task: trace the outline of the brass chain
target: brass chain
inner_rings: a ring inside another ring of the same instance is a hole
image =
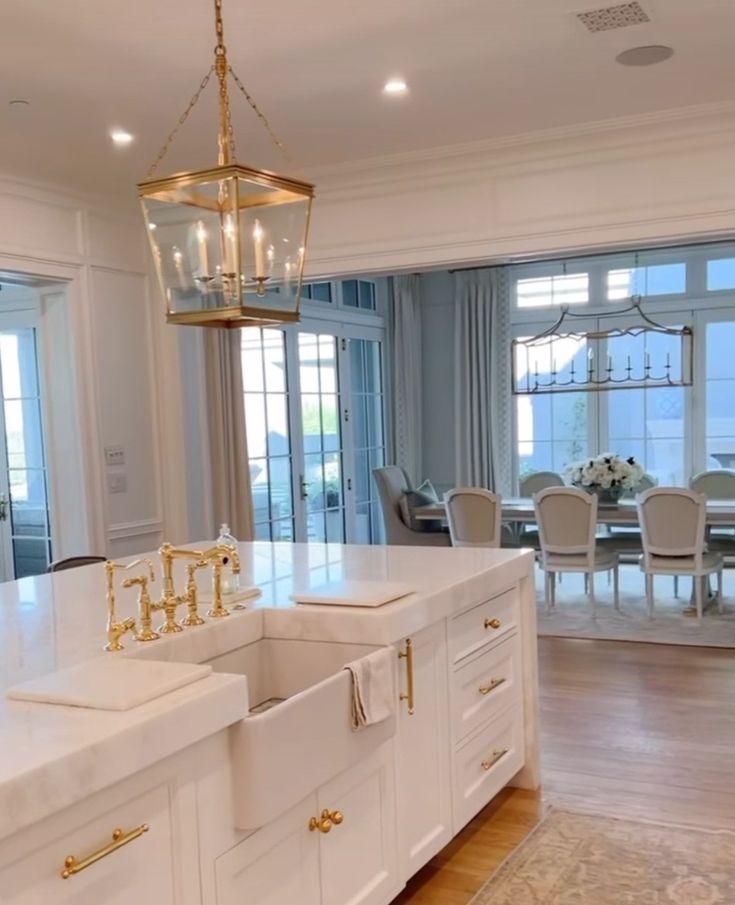
[[[151,178],[155,173],[159,165],[167,153],[176,135],[181,127],[185,122],[199,98],[201,94],[207,86],[215,69],[214,63],[201,81],[197,90],[191,99],[187,107],[178,119],[177,123],[170,133],[152,165],[149,169],[146,178]]]
[[[235,140],[227,87],[227,75],[231,75],[234,82],[246,99],[249,105],[258,117],[275,145],[289,164],[293,166],[293,161],[284,144],[274,132],[269,122],[228,62],[224,40],[224,27],[222,13],[222,0],[214,0],[217,43],[215,50],[215,61],[206,74],[185,110],[172,130],[147,173],[147,178],[151,178],[166,155],[181,126],[185,123],[203,91],[207,86],[213,74],[217,74],[219,85],[221,128],[220,143],[220,158],[223,152],[222,143],[226,140],[232,162],[236,162]]]
[[[231,66],[229,66],[229,72],[233,80],[244,96],[252,109],[258,117],[268,133],[275,146],[279,149],[283,156],[290,165],[293,165],[293,160],[280,138],[276,135],[267,118],[260,109]]]

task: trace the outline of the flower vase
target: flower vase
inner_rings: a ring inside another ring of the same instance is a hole
[[[590,485],[574,484],[579,488],[590,494],[596,494],[600,505],[615,506],[617,505],[624,492],[624,488],[620,485],[615,485],[605,488],[598,485]]]

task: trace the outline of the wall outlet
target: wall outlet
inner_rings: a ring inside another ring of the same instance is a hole
[[[105,446],[105,459],[107,466],[119,466],[125,464],[125,451],[124,446],[120,445]]]
[[[108,486],[108,490],[111,494],[127,492],[127,472],[121,472],[111,473],[107,475]]]

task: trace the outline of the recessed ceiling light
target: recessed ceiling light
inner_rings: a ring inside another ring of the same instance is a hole
[[[398,96],[406,94],[408,90],[407,84],[403,78],[397,77],[388,80],[383,87],[383,93],[392,96]]]
[[[665,45],[649,45],[631,48],[623,52],[616,56],[616,61],[622,65],[629,66],[648,66],[657,64],[668,60],[674,53],[673,48]]]
[[[130,133],[124,130],[119,129],[115,129],[110,132],[110,136],[113,142],[117,145],[121,145],[121,146],[130,144],[133,140],[134,136]]]

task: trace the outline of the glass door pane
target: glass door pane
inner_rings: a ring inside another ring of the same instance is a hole
[[[706,332],[705,378],[706,384],[706,469],[735,469],[735,354],[735,321],[708,322]]]
[[[9,534],[4,541],[7,552],[9,541],[14,575],[6,574],[6,580],[44,573],[51,560],[51,541],[48,506],[47,473],[43,433],[40,383],[38,370],[36,332],[34,327],[0,329],[0,370],[3,405],[2,419],[9,502],[0,501],[0,516],[3,534],[7,535],[9,514]]]
[[[301,426],[303,447],[303,470],[301,474],[301,494],[305,507],[305,536],[307,540],[342,543],[345,539],[345,506],[339,376],[337,355],[338,341],[335,335],[301,332],[298,335],[298,352]]]
[[[608,450],[625,458],[632,455],[661,486],[685,486],[687,482],[685,462],[685,391],[683,387],[656,387],[650,388],[612,390],[607,394],[608,416]],[[647,365],[653,374],[664,373],[665,362],[669,360],[675,373],[680,370],[681,347],[678,338],[661,334],[648,333],[610,338],[606,344],[613,370],[613,377],[624,380],[629,370],[634,377],[644,374]]]
[[[350,541],[357,543],[375,543],[381,540],[382,521],[372,471],[385,465],[384,402],[384,389],[381,347],[380,341],[363,339],[350,339],[349,344],[349,362],[351,393],[350,411],[352,428],[354,510],[354,524],[350,533]]]
[[[252,490],[256,540],[293,541],[295,534],[292,473],[293,469],[293,458],[289,420],[289,390],[285,334],[279,329],[247,328],[242,330],[241,358],[242,362],[248,449]]]

